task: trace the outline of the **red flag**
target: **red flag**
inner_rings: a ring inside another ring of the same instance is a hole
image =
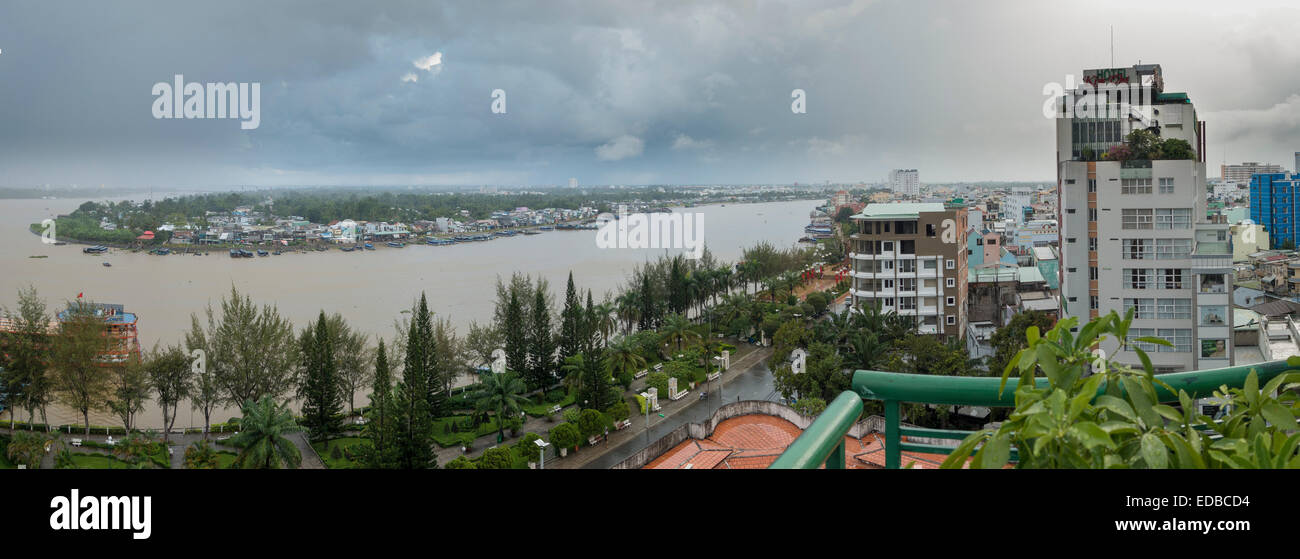
[[[81,298],[83,297],[83,293],[81,292],[78,293],[77,298]]]

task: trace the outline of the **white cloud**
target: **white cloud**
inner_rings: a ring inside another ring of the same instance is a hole
[[[623,135],[595,148],[595,153],[598,159],[604,161],[615,161],[631,157],[639,156],[643,152],[644,146],[644,142],[635,136]]]
[[[413,65],[420,70],[427,71],[436,76],[441,71],[442,65],[442,54],[440,51],[426,57],[418,58],[413,61]]]
[[[418,82],[418,75],[414,73],[409,73],[409,72],[400,78],[402,82]]]
[[[674,141],[672,148],[674,150],[700,150],[712,147],[713,143],[711,140],[696,140],[685,134],[679,134]]]

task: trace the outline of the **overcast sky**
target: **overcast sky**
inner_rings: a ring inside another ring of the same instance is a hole
[[[1211,177],[1220,162],[1267,161],[1290,167],[1300,142],[1300,56],[1295,29],[1300,9],[1278,3],[1210,2],[946,2],[835,0],[812,2],[566,2],[562,1],[338,2],[332,8],[313,2],[94,2],[6,2],[0,5],[0,186],[67,185],[186,187],[249,185],[565,184],[571,176],[583,184],[674,184],[880,181],[891,168],[919,168],[922,182],[1054,179],[1053,123],[1042,116],[1043,86],[1086,68],[1110,67],[1109,26],[1114,25],[1114,66],[1161,63],[1168,91],[1187,91],[1208,128]],[[257,82],[261,84],[260,127],[243,131],[236,120],[153,119],[151,88],[177,74],[196,82]],[[807,114],[791,113],[791,90],[806,91]],[[506,92],[506,114],[491,113],[493,89]]]

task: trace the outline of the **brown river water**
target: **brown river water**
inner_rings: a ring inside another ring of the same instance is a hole
[[[0,200],[0,306],[15,307],[18,288],[33,284],[53,311],[81,293],[95,302],[124,304],[126,310],[137,314],[141,347],[181,342],[194,313],[202,317],[207,304],[217,307],[233,285],[260,305],[271,303],[300,329],[321,311],[342,313],[353,327],[372,335],[392,339],[395,324],[423,290],[436,316],[450,317],[460,335],[466,334],[471,321],[490,322],[495,302],[495,281],[518,271],[548,279],[555,299],[561,302],[570,270],[580,290],[592,289],[596,300],[620,287],[637,264],[674,251],[659,249],[603,249],[596,246],[596,231],[559,231],[448,246],[411,245],[397,250],[379,244],[374,251],[289,253],[279,256],[231,259],[223,249],[204,256],[183,255],[159,256],[115,250],[106,255],[83,255],[83,245],[48,246],[28,230],[29,224],[75,209],[83,199],[37,200]],[[785,248],[803,236],[810,212],[821,202],[807,201],[715,205],[673,209],[677,212],[701,212],[704,216],[704,240],[716,259],[733,263],[744,248],[763,240]],[[48,409],[50,424],[79,424],[83,420],[76,411],[56,404]],[[161,409],[151,401],[137,422],[143,428],[162,427]],[[176,427],[202,426],[202,418],[182,403]],[[120,425],[120,419],[104,410],[90,415],[93,425]],[[222,410],[212,415],[214,423],[238,415],[237,410]],[[364,405],[365,395],[357,394],[356,405]]]

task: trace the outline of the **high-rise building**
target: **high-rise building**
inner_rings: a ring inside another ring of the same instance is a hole
[[[1295,161],[1295,165],[1292,172],[1300,173],[1300,152],[1294,152]]]
[[[1221,165],[1221,176],[1224,181],[1234,182],[1242,184],[1246,184],[1250,183],[1252,176],[1258,173],[1279,173],[1284,171],[1279,165],[1273,164],[1262,164],[1255,162],[1244,162],[1239,165]]]
[[[963,339],[967,321],[966,298],[968,277],[967,248],[967,211],[965,207],[938,203],[889,203],[867,205],[860,214],[853,216],[857,230],[852,236],[853,308],[861,310],[877,304],[883,312],[894,312],[914,319],[920,333],[938,336],[945,340]]]
[[[898,196],[912,198],[916,198],[920,196],[918,173],[917,169],[893,169],[889,176],[889,185],[892,191]]]
[[[572,189],[576,189],[578,186],[578,182],[576,178],[570,178],[568,182],[568,187]]]
[[[1085,85],[1064,95],[1058,104],[1057,147],[1060,232],[1061,317],[1078,317],[1076,329],[1099,315],[1115,311],[1122,315],[1131,309],[1136,313],[1129,332],[1130,343],[1146,351],[1158,372],[1217,368],[1233,364],[1232,307],[1232,250],[1227,223],[1213,223],[1207,218],[1205,148],[1205,127],[1186,93],[1165,92],[1159,65],[1138,65],[1128,68],[1084,71]],[[1153,132],[1160,140],[1181,139],[1191,146],[1195,158],[1179,160],[1112,159],[1124,149],[1101,156],[1122,143],[1127,134],[1140,128]],[[1132,365],[1141,364],[1135,351],[1120,351],[1118,341],[1109,340],[1100,346],[1107,356]],[[1171,348],[1132,340],[1148,335],[1172,342]],[[1135,85],[1144,90],[1120,99],[1115,90]],[[1083,104],[1090,95],[1093,105],[1119,110],[1087,112]]]
[[[1297,225],[1297,220],[1300,216],[1300,211],[1295,205],[1300,199],[1300,174],[1272,173],[1260,173],[1253,176],[1250,185],[1250,218],[1254,223],[1264,227],[1273,246],[1293,248],[1300,245],[1300,229]]]

